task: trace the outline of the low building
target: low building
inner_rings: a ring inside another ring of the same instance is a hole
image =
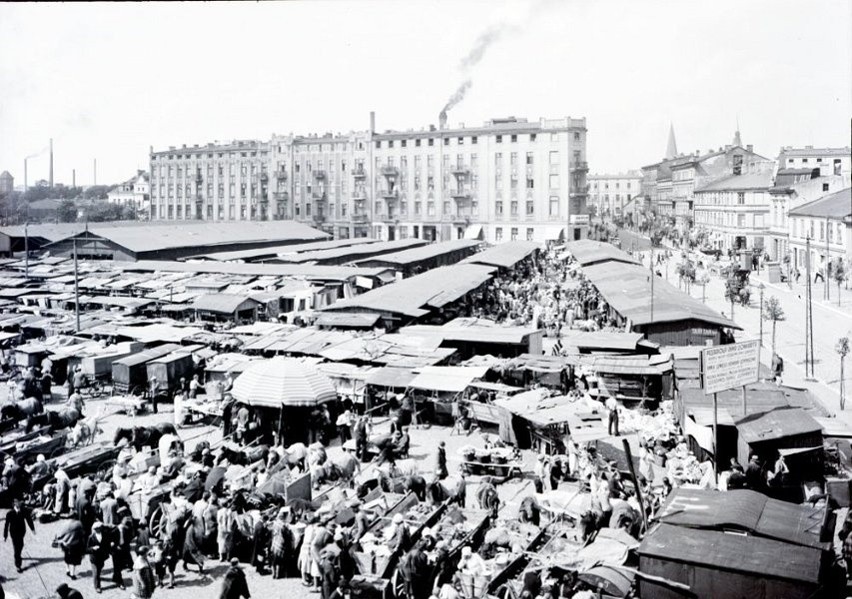
[[[136,175],[125,181],[117,186],[108,193],[108,202],[134,209],[138,212],[146,214],[150,211],[150,185],[149,176],[147,172],[143,170],[138,170]]]
[[[589,197],[588,202],[590,206],[594,206],[598,215],[621,216],[624,212],[625,206],[636,196],[641,192],[642,174],[638,171],[628,171],[627,173],[611,174],[593,174],[588,177],[589,191]]]
[[[801,273],[805,273],[808,266],[807,260],[810,258],[811,275],[815,277],[818,272],[824,271],[826,261],[847,260],[849,253],[848,227],[852,218],[852,188],[848,187],[842,190],[832,193],[789,210],[789,243],[793,262]]]
[[[257,320],[259,301],[240,295],[218,293],[204,295],[197,297],[192,304],[196,320],[215,322],[232,322],[238,325],[243,324],[251,324]]]

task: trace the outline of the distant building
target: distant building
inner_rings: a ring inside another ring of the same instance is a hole
[[[12,175],[7,171],[3,171],[0,175],[0,195],[10,194],[14,189],[14,179]]]
[[[581,239],[588,229],[586,139],[585,119],[542,119],[534,122],[512,117],[487,121],[482,126],[449,128],[442,119],[441,126],[418,130],[376,132],[373,120],[369,130],[340,135],[274,136],[269,142],[249,141],[151,152],[152,219],[184,220],[189,219],[242,221],[291,219],[322,229],[338,238],[371,237],[389,240],[411,238],[434,240],[472,238],[492,241]]]
[[[820,169],[819,176],[840,175],[852,172],[852,148],[848,147],[840,148],[816,148],[809,146],[798,148],[787,146],[780,150],[778,161],[779,168],[814,169]]]
[[[611,174],[593,174],[588,177],[589,191],[589,205],[595,207],[598,215],[622,216],[626,207],[632,199],[641,193],[642,174],[638,171],[628,171],[627,173]]]
[[[660,215],[668,217],[679,226],[686,229],[694,222],[693,206],[694,202],[693,192],[696,188],[700,188],[717,180],[743,174],[756,163],[766,163],[768,159],[755,153],[752,145],[742,146],[740,132],[736,131],[731,145],[727,145],[716,150],[711,149],[703,154],[699,151],[689,154],[676,154],[673,130],[670,130],[666,158],[659,162],[642,168],[642,192],[646,201],[647,208]]]
[[[109,203],[130,207],[142,212],[148,212],[150,208],[150,189],[149,176],[147,172],[143,170],[138,170],[136,175],[117,186],[107,194]]]
[[[831,260],[841,259],[845,261],[849,255],[849,234],[848,227],[852,220],[852,188],[847,188],[824,195],[818,199],[808,202],[789,211],[789,244],[792,255],[792,260],[802,274],[806,272],[807,244],[810,239],[810,260],[811,276],[815,276],[816,272],[824,267],[826,259]]]

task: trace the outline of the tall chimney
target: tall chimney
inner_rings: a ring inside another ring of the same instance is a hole
[[[53,171],[53,141],[51,137],[49,145],[49,186],[52,190],[54,184]]]
[[[76,169],[72,169],[72,188],[75,188],[76,186]]]
[[[375,133],[375,113],[374,111],[370,111],[370,131],[371,133]]]
[[[25,193],[28,189],[28,183],[27,164],[28,158],[24,158],[24,191]]]
[[[93,159],[93,185],[97,185],[97,158]]]
[[[447,122],[447,114],[446,112],[442,110],[439,115],[439,129],[442,130],[446,128]]]

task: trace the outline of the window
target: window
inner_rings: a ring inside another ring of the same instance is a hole
[[[535,143],[537,135],[535,133],[531,133],[533,134],[530,134],[530,141]]]
[[[533,189],[534,187],[534,182],[533,178],[528,176],[526,179],[526,188],[529,189]]]
[[[550,196],[549,201],[549,215],[553,217],[559,215],[559,200],[558,196]]]
[[[517,163],[517,152],[511,152],[510,157],[510,164],[514,167]]]
[[[741,205],[745,204],[745,196],[744,192],[738,192],[737,195],[737,204]]]
[[[820,222],[820,233],[819,238],[820,242],[825,240],[825,224],[824,222]]]
[[[407,140],[401,140],[401,146],[402,148],[406,148],[407,146]]]
[[[527,200],[526,205],[526,215],[530,216],[534,215],[534,202],[531,200]]]
[[[512,135],[511,136],[510,141],[513,143],[517,142],[517,136],[518,135],[514,134]]]
[[[449,146],[450,138],[444,138],[444,146]]]
[[[495,141],[497,143],[502,143],[502,135],[497,135]]]
[[[378,149],[382,148],[381,147],[381,141],[376,141],[375,143],[375,147]]]
[[[495,241],[497,242],[501,242],[503,237],[503,231],[502,227],[499,227],[495,228]]]
[[[472,136],[471,139],[471,144],[473,145],[477,145],[478,139],[478,137],[476,136]]]
[[[421,147],[421,139],[416,139],[415,142],[415,147]]]
[[[389,140],[388,142],[388,146],[389,148],[393,148],[394,146],[394,140]]]
[[[515,199],[510,202],[510,213],[513,217],[518,215],[518,203]]]
[[[534,160],[533,153],[534,152],[527,152],[526,155],[526,164],[528,165],[532,165]]]
[[[498,217],[502,217],[503,215],[503,202],[498,200],[495,204],[495,213]]]
[[[829,183],[823,183],[822,186],[822,191],[825,192],[829,191]]]
[[[574,132],[573,137],[574,137],[574,141],[579,141],[580,139],[580,135],[578,132]]]
[[[809,159],[807,158],[802,158],[802,162],[803,164],[808,163]]]
[[[458,145],[463,145],[464,143],[464,137],[458,137],[457,141]]]
[[[444,201],[443,204],[443,214],[445,215],[449,215],[451,211],[450,210],[450,202],[448,201]]]
[[[430,147],[434,145],[434,140],[433,138],[429,138],[428,141],[428,146],[430,146]]]
[[[526,240],[532,242],[534,239],[534,229],[532,228],[527,228],[526,231]]]
[[[518,233],[518,228],[511,228],[511,241],[517,241]]]

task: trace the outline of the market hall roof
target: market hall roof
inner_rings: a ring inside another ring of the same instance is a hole
[[[474,251],[473,248],[481,243],[476,240],[457,239],[409,248],[399,251],[357,260],[355,265],[368,265],[401,267],[415,264],[464,250]]]
[[[299,254],[307,252],[347,247],[375,243],[379,240],[368,238],[348,238],[324,241],[320,241],[303,244],[273,246],[264,248],[221,252],[214,252],[197,256],[199,258],[224,262],[229,261],[261,261],[282,256]]]
[[[586,239],[584,240],[573,241],[566,244],[566,249],[575,259],[580,265],[584,267],[606,262],[622,262],[630,264],[639,264],[636,260],[623,251],[608,243]]]
[[[294,263],[302,263],[313,262],[319,264],[340,264],[355,261],[359,259],[399,251],[405,249],[426,245],[427,241],[420,239],[411,238],[391,241],[380,241],[375,243],[305,252],[292,255],[284,255],[277,258],[275,262]]]
[[[511,241],[492,246],[463,260],[463,263],[470,263],[501,267],[502,268],[511,268],[541,248],[541,244],[525,241]]]
[[[400,315],[417,318],[425,315],[432,309],[438,309],[459,299],[491,279],[494,268],[482,265],[466,264],[457,264],[449,266],[441,267],[367,292],[353,298],[339,301],[323,309],[328,311],[345,310],[362,312],[369,311]]]
[[[364,268],[303,264],[260,264],[201,262],[189,262],[145,260],[136,262],[121,262],[107,263],[112,267],[124,272],[169,272],[203,274],[223,274],[288,277],[302,277],[312,280],[345,281],[357,276],[370,277],[378,276],[388,270],[384,268]]]
[[[653,298],[653,319],[651,315],[651,271],[637,264],[627,264],[619,262],[610,262],[582,268],[583,272],[612,308],[623,317],[631,320],[634,325],[695,320],[733,329],[740,329],[739,325],[721,315],[701,302],[690,297],[659,277],[654,281]]]

